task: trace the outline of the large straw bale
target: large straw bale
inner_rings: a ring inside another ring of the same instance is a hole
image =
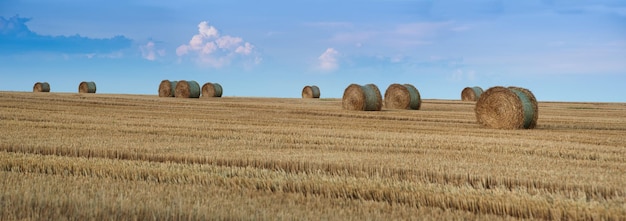
[[[223,89],[221,85],[217,83],[206,82],[202,87],[202,97],[204,98],[217,97],[221,97],[222,95]]]
[[[36,82],[33,87],[33,92],[50,92],[50,87],[49,83],[45,82]]]
[[[505,129],[531,129],[536,127],[538,116],[538,109],[537,102],[533,94],[528,90],[523,88],[513,87],[506,88],[499,86],[495,86],[482,93],[476,104],[475,111],[478,123],[488,128]]]
[[[477,101],[483,92],[483,89],[480,87],[476,86],[474,87],[467,87],[463,89],[461,95],[462,101]]]
[[[162,80],[159,86],[159,97],[174,97],[175,95],[175,89],[178,82],[179,81],[176,81]]]
[[[380,91],[376,85],[372,84],[363,85],[363,86],[356,84],[350,84],[344,91],[342,102],[342,107],[347,110],[372,111],[380,111],[382,107],[382,97]]]
[[[532,114],[532,118],[529,123],[528,128],[535,128],[537,123],[539,114],[538,113],[538,103],[535,96],[534,95],[531,91],[525,88],[511,86],[511,87],[508,88],[512,90],[520,91],[525,94],[528,99],[528,101],[532,106],[532,110],[533,110]]]
[[[96,85],[94,81],[86,82],[84,81],[79,84],[79,88],[78,89],[79,93],[96,93]]]
[[[175,93],[175,97],[178,98],[199,98],[201,93],[200,90],[201,90],[199,84],[195,81],[191,80],[189,81],[185,80],[181,80],[176,84]]]
[[[409,84],[391,84],[385,92],[384,101],[386,108],[395,109],[402,109],[419,110],[421,106],[421,98],[418,90],[413,85]]]
[[[308,85],[304,87],[302,91],[302,98],[320,98],[320,92],[319,87],[318,87],[314,85],[308,86]]]

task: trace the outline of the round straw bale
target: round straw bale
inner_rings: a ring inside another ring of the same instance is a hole
[[[176,81],[162,80],[159,86],[159,97],[174,97],[175,93],[175,89],[178,82],[179,81]]]
[[[84,81],[79,84],[79,88],[78,89],[79,93],[96,93],[96,86],[95,82],[86,82]]]
[[[516,88],[508,88],[497,86],[489,89],[482,94],[478,100],[475,107],[475,112],[478,123],[489,128],[504,129],[531,129],[535,127],[538,116],[536,100],[533,99],[534,95],[527,90],[526,91]]]
[[[50,87],[49,83],[45,82],[38,82],[34,84],[33,88],[33,92],[50,92]]]
[[[377,86],[373,84],[368,84],[363,86],[356,84],[351,84],[345,89],[342,100],[342,105],[344,109],[348,110],[371,111],[380,111],[382,107],[382,97],[380,92]]]
[[[201,92],[199,91],[201,90],[199,84],[195,81],[190,80],[192,81],[181,80],[176,84],[175,93],[175,97],[180,98],[199,98]]]
[[[221,97],[222,95],[222,87],[221,85],[217,83],[213,83],[207,82],[202,87],[202,97],[206,98],[213,97]]]
[[[532,106],[533,113],[531,122],[530,123],[528,127],[529,128],[531,129],[536,127],[538,119],[539,114],[538,113],[538,103],[535,96],[534,95],[531,91],[525,88],[517,87],[509,87],[509,89],[514,90],[520,91],[525,94],[529,101]]]
[[[404,109],[419,110],[421,106],[421,98],[418,90],[413,85],[409,84],[391,84],[385,92],[384,100],[386,108],[395,109]]]
[[[305,86],[302,91],[302,98],[320,98],[320,91],[318,87],[314,85],[310,86]]]
[[[462,101],[477,101],[483,92],[483,89],[477,86],[473,87],[467,87],[463,89],[461,95]]]

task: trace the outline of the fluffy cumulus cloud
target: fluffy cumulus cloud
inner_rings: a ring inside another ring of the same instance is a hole
[[[193,35],[188,43],[179,46],[176,50],[176,54],[180,57],[189,57],[204,65],[218,68],[229,64],[236,60],[243,60],[250,59],[251,63],[258,64],[261,60],[254,52],[255,47],[250,43],[245,41],[240,37],[236,37],[228,35],[221,35],[217,29],[205,21],[203,21],[198,24],[198,34]]]
[[[165,50],[161,49],[158,49],[153,41],[150,41],[144,45],[141,45],[140,47],[142,55],[143,58],[148,60],[153,61],[157,59],[159,57],[165,56]]]
[[[67,36],[55,36],[41,35],[30,30],[26,24],[31,18],[22,18],[17,15],[7,19],[0,16],[0,54],[28,53],[29,52],[51,52],[73,54],[114,54],[123,49],[130,48],[132,44],[132,40],[123,36],[117,36],[110,38],[103,38],[99,39],[84,37],[79,35]]]
[[[336,70],[339,66],[337,58],[339,54],[339,52],[333,48],[327,48],[325,52],[321,54],[318,58],[319,63],[318,64],[318,68],[324,71],[331,71]]]

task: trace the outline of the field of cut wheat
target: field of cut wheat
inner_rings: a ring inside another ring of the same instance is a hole
[[[234,220],[398,220],[406,219],[445,220],[543,219],[560,220],[626,220],[626,103],[583,103],[539,102],[538,128],[530,130],[500,130],[483,128],[476,123],[473,102],[441,100],[423,100],[421,110],[390,110],[368,112],[342,110],[341,99],[306,99],[229,97],[202,99],[184,99],[142,95],[0,92],[0,220],[20,219],[33,220],[135,219]]]

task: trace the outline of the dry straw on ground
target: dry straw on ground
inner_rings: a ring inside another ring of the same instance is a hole
[[[175,89],[175,97],[180,98],[199,98],[200,96],[200,90],[201,90],[199,85],[196,81],[192,81],[180,80],[182,81],[178,81],[178,82]]]
[[[50,92],[50,87],[49,83],[45,82],[38,82],[34,84],[33,88],[33,92]]]
[[[304,87],[302,91],[302,98],[320,98],[320,92],[319,87],[318,87],[314,85],[308,86],[308,85]]]
[[[202,97],[204,98],[217,97],[221,97],[222,95],[223,90],[221,85],[217,83],[213,83],[207,82],[202,87]]]
[[[537,102],[533,94],[528,90],[523,88],[513,87],[508,88],[497,86],[489,89],[482,94],[476,103],[475,112],[478,123],[489,128],[504,129],[531,129],[536,127],[538,116],[538,109]]]
[[[384,99],[384,103],[386,108],[395,109],[404,109],[419,110],[421,106],[421,98],[418,90],[413,85],[409,84],[391,84],[385,92]]]
[[[363,85],[363,86],[356,84],[350,84],[344,91],[342,102],[342,107],[347,110],[372,111],[380,111],[382,107],[382,97],[380,91],[376,85],[372,84]]]
[[[178,82],[179,81],[174,81],[164,80],[160,82],[158,93],[159,93],[159,97],[174,97],[175,95],[175,89]]]
[[[467,87],[462,90],[461,97],[462,101],[477,101],[480,97],[483,92],[483,89],[477,86],[473,87]]]
[[[95,82],[86,82],[84,81],[79,84],[79,88],[78,89],[79,93],[96,93],[96,86]]]

